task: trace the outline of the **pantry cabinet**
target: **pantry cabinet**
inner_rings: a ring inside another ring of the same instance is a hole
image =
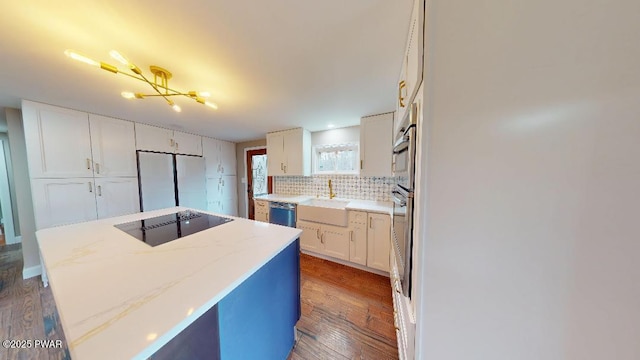
[[[269,133],[267,135],[267,152],[268,156],[267,161],[268,174],[271,176],[309,176],[311,173],[311,136],[309,131],[301,128],[294,129]]]
[[[237,175],[236,163],[235,143],[215,139],[206,137],[202,137],[203,149],[203,155],[205,159],[206,167],[206,175],[209,177],[214,177],[224,175]]]
[[[360,176],[392,176],[392,160],[393,136],[392,132],[394,113],[386,113],[361,118],[360,129]]]
[[[34,212],[37,230],[51,227],[93,220],[97,220],[97,214],[95,192],[95,187],[93,178],[66,178],[62,179],[31,179],[32,192],[32,196],[34,200]]]
[[[186,133],[144,124],[136,123],[135,126],[136,146],[137,150],[153,151],[160,152],[181,154],[202,156],[202,140],[201,136]]]
[[[405,52],[403,58],[403,62],[398,83],[398,95],[396,105],[396,113],[400,121],[406,116],[409,106],[413,101],[419,87],[423,80],[424,34],[424,28],[425,0],[414,0],[413,10],[405,45]]]
[[[30,178],[54,178],[93,177],[93,168],[91,150],[91,143],[88,114],[81,112],[23,100],[22,110]]]
[[[237,216],[237,194],[236,175],[226,175],[207,179],[206,178],[207,200],[207,210],[212,212],[224,214],[233,216]]]
[[[91,139],[91,146],[94,174],[95,177],[133,177],[137,176],[137,164],[135,152],[135,135],[133,122],[121,120],[93,114],[89,114],[89,120]]]
[[[140,211],[139,195],[138,190],[138,178],[133,178],[124,177],[122,178],[95,178],[95,195],[98,219],[106,218],[128,214],[136,213]]]

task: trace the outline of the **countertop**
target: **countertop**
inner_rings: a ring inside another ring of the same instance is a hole
[[[146,359],[229,293],[298,237],[301,230],[239,218],[231,222],[155,247],[151,247],[116,228],[112,225],[177,212],[188,208],[176,207],[166,209],[41,230],[36,233],[41,253],[71,354],[73,359]]]
[[[373,212],[387,214],[391,215],[393,211],[393,203],[389,201],[354,200],[354,199],[335,198],[336,201],[348,201],[348,204],[344,207],[348,210],[351,210]],[[300,204],[311,199],[315,199],[317,197],[305,195],[291,195],[270,194],[253,197],[257,200],[263,200],[277,202],[285,202],[289,203]],[[330,200],[327,198],[319,198],[321,199]]]

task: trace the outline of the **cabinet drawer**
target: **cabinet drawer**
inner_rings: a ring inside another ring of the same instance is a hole
[[[258,213],[265,213],[265,214],[269,212],[269,202],[267,201],[263,201],[255,200],[255,212]]]

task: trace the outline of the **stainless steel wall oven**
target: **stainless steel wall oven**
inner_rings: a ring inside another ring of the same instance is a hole
[[[393,233],[393,246],[401,284],[404,296],[411,298],[412,276],[411,277],[412,262],[413,238],[414,208],[414,198],[416,147],[417,104],[413,103],[407,118],[402,121],[400,129],[396,135],[393,150],[393,172],[397,182],[392,191],[394,206],[392,223]]]

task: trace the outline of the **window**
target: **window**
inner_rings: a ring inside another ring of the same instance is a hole
[[[352,143],[347,144],[342,144],[320,145],[314,147],[314,173],[319,174],[336,174],[340,173],[345,174],[354,174],[358,173],[359,167],[358,169],[359,151],[358,144]]]

